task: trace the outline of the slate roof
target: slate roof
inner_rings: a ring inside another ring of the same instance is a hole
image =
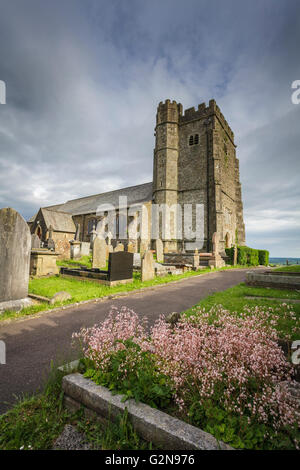
[[[79,215],[92,213],[96,213],[98,206],[104,204],[111,204],[117,208],[119,204],[119,196],[126,196],[128,205],[150,201],[152,201],[152,182],[117,190],[72,200],[60,205],[46,207],[45,209],[53,211],[62,211],[74,215]]]
[[[42,208],[41,211],[43,215],[45,223],[48,229],[51,225],[54,231],[56,231],[71,233],[76,233],[76,228],[72,216],[72,214],[64,212],[51,210],[50,209]]]

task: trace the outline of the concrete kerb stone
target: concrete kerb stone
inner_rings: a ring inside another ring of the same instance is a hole
[[[62,387],[67,399],[65,402],[66,406],[72,407],[72,402],[77,403],[94,412],[101,417],[115,421],[118,415],[127,409],[129,419],[137,433],[145,440],[153,443],[163,449],[170,450],[234,450],[230,446],[214,438],[212,435],[167,414],[142,403],[137,403],[133,400],[128,400],[123,404],[121,395],[113,395],[107,388],[97,385],[90,380],[85,378],[79,373],[64,375],[62,382]]]

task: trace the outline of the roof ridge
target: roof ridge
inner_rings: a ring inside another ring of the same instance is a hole
[[[61,204],[64,205],[73,201],[77,201],[81,200],[95,197],[107,194],[111,194],[122,190],[128,190],[126,189],[136,188],[140,186],[153,185],[153,184],[152,180],[151,182],[139,184],[140,185],[129,186],[127,187],[105,192],[92,195],[88,196],[84,196],[79,198],[72,199],[65,202],[67,203]]]

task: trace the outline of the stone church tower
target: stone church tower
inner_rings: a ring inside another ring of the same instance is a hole
[[[154,153],[153,186],[153,202],[157,204],[166,204],[170,206],[178,204],[183,208],[183,204],[193,204],[193,210],[191,226],[195,225],[195,204],[204,204],[204,244],[201,251],[211,251],[211,239],[214,232],[218,232],[220,239],[220,248],[221,252],[236,242],[241,245],[245,244],[245,228],[243,220],[243,209],[239,171],[239,162],[236,156],[236,147],[233,133],[215,101],[211,100],[206,108],[205,103],[199,105],[197,110],[191,108],[183,111],[182,105],[168,100],[158,106],[155,131],[156,141]],[[185,238],[183,242],[177,240],[174,234],[164,240],[165,248],[169,251],[177,251],[183,248],[188,249],[192,238]],[[176,221],[183,216],[174,212],[171,218],[171,224],[176,233]]]

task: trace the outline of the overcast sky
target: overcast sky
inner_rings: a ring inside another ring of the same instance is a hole
[[[300,136],[299,131],[300,105],[291,104],[292,82],[300,79],[300,0],[50,0],[0,0],[0,80],[5,81],[7,89],[6,105],[0,104],[0,207],[15,207],[27,220],[42,206],[64,202],[69,199],[152,181],[155,114],[158,103],[167,98],[181,102],[186,109],[214,97],[235,133],[240,164],[247,246],[269,249],[272,256],[300,256]]]

